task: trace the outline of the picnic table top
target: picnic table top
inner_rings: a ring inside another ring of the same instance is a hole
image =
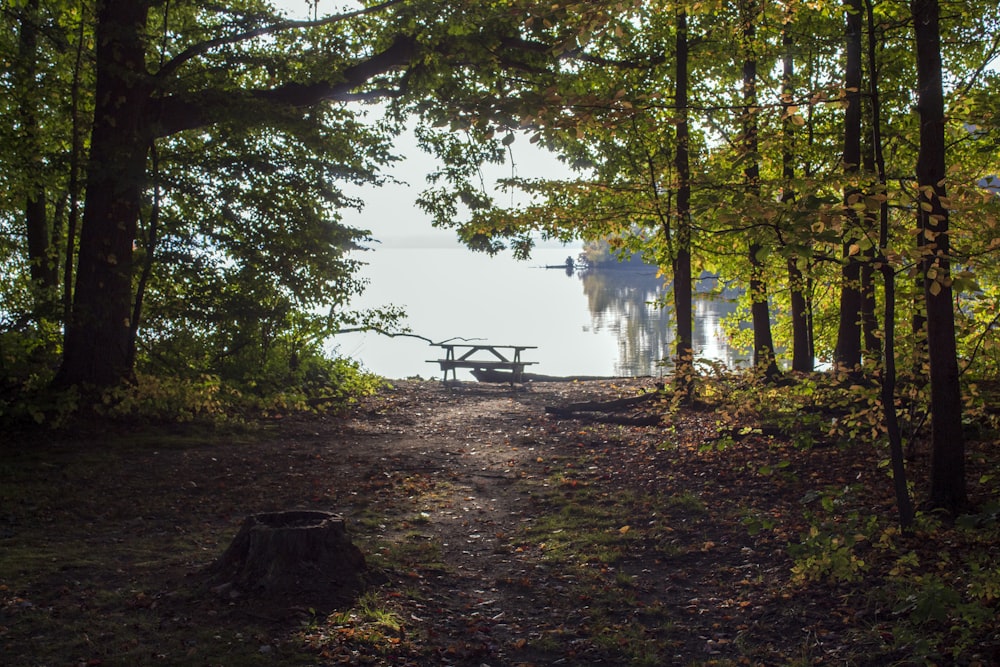
[[[537,346],[519,345],[500,345],[485,343],[443,343],[435,345],[443,348],[446,352],[446,359],[436,361],[452,363],[463,362],[471,363],[480,361],[473,356],[478,352],[489,353],[494,358],[505,363],[515,363],[520,364],[520,355],[523,350],[536,349]],[[511,355],[514,359],[507,359]],[[512,355],[509,351],[513,351]]]

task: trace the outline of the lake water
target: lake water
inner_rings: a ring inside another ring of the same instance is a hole
[[[542,268],[546,265],[560,265],[580,251],[573,248],[537,248],[529,261],[516,261],[508,255],[491,257],[462,248],[409,248],[381,247],[360,256],[369,263],[362,275],[371,282],[363,295],[351,305],[357,309],[390,305],[404,306],[410,331],[435,341],[462,338],[502,345],[532,345],[539,349],[525,351],[523,360],[539,362],[527,370],[545,375],[658,376],[668,372],[659,363],[672,355],[674,334],[669,311],[650,305],[664,290],[652,267],[641,270],[614,268],[567,275],[566,270]],[[388,378],[442,377],[437,364],[426,361],[440,357],[441,350],[415,338],[384,336],[372,333],[346,333],[332,339],[338,353],[359,360],[368,370]],[[698,298],[695,304],[695,346],[697,356],[735,366],[743,356],[727,346],[719,322],[736,307],[723,299]],[[459,370],[459,379],[472,380],[468,372]]]

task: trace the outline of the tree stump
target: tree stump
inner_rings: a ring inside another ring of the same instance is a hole
[[[361,576],[367,569],[364,556],[348,537],[344,520],[340,515],[321,511],[295,510],[252,515],[246,518],[238,533],[223,555],[207,569],[217,590],[237,590],[242,593],[263,595],[300,594],[325,598],[348,592],[359,584]]]

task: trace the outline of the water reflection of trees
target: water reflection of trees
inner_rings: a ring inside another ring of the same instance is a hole
[[[669,295],[668,288],[656,274],[656,267],[633,262],[621,265],[599,265],[578,272],[588,303],[594,329],[613,332],[617,337],[619,353],[615,374],[633,376],[658,374],[665,359],[668,363],[673,354],[674,330],[670,309],[662,306]],[[721,362],[732,367],[738,363],[738,355],[720,337],[720,321],[735,309],[735,304],[728,299],[703,293],[695,296],[694,344],[697,357]]]

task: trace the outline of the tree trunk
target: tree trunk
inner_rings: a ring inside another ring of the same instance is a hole
[[[866,363],[877,362],[882,356],[882,344],[878,330],[879,326],[877,312],[877,304],[873,263],[876,255],[876,250],[874,246],[864,252],[860,273],[861,301],[861,320],[863,347],[863,358]],[[866,223],[874,220],[866,215]]]
[[[331,598],[355,588],[366,569],[364,554],[349,540],[343,518],[336,514],[320,511],[293,510],[281,512],[258,514],[247,517],[227,550],[207,569],[216,590],[236,590],[243,594],[272,596],[281,594],[304,595],[311,601]]]
[[[920,118],[920,145],[916,171],[919,190],[917,213],[918,229],[925,243],[922,265],[926,308],[927,341],[930,365],[932,442],[930,503],[955,514],[967,503],[964,442],[962,430],[962,405],[957,358],[952,289],[950,279],[949,214],[941,199],[947,195],[943,184],[946,176],[943,87],[940,46],[939,5],[937,0],[911,0],[911,12],[915,28],[918,87],[917,105]]]
[[[859,234],[858,214],[851,206],[862,197],[856,183],[850,183],[844,191],[845,240],[843,246],[843,264],[842,268],[838,332],[834,355],[835,368],[852,372],[861,366],[861,314],[863,306],[860,257],[854,236]],[[860,0],[849,0],[847,5],[845,34],[846,38],[845,95],[847,106],[844,119],[844,134],[843,167],[847,178],[857,178],[861,165],[861,136],[862,110],[860,93],[862,64],[862,38],[861,34],[862,18]]]
[[[31,0],[22,7],[19,17],[18,50],[18,64],[13,71],[15,96],[18,102],[17,113],[20,130],[17,142],[17,150],[21,158],[24,181],[23,208],[30,275],[34,290],[34,316],[36,320],[49,320],[58,318],[58,279],[57,256],[54,250],[53,230],[47,208],[44,166],[46,162],[41,144],[38,117],[38,37],[41,18],[38,0]]]
[[[753,362],[756,369],[769,379],[776,379],[780,374],[776,362],[770,322],[769,307],[766,283],[764,277],[764,265],[759,258],[762,247],[756,243],[751,243],[749,247],[749,260],[751,265],[750,296],[752,300],[751,305],[751,316],[754,332],[753,338],[754,342]]]
[[[799,372],[812,372],[814,368],[811,321],[809,314],[809,305],[805,294],[807,282],[795,259],[793,258],[787,261],[790,289],[791,310],[793,339],[793,347],[792,370]]]
[[[748,157],[744,171],[744,178],[748,193],[753,197],[760,198],[760,169],[758,159],[757,97],[757,63],[755,54],[756,24],[759,18],[760,6],[753,0],[749,0],[741,6],[742,31],[744,56],[743,67],[743,91],[744,105],[742,111],[743,149]],[[770,380],[780,375],[777,368],[770,322],[767,288],[763,263],[760,258],[763,247],[758,240],[754,239],[749,242],[748,253],[751,275],[750,280],[751,316],[754,333],[753,363],[755,368]]]
[[[872,268],[881,270],[884,288],[884,333],[883,360],[880,378],[880,393],[887,436],[889,441],[890,459],[900,527],[907,534],[911,533],[915,515],[907,482],[904,449],[895,401],[896,397],[897,372],[895,355],[896,309],[896,280],[895,269],[886,256],[889,245],[889,215],[886,182],[886,170],[881,134],[881,111],[879,79],[876,64],[876,42],[872,0],[864,0],[868,29],[868,46],[867,50],[872,127],[870,152],[873,172],[876,176],[878,185],[877,194],[881,195],[878,216],[878,256]]]
[[[144,36],[149,3],[132,0],[105,0],[98,6],[96,33],[96,101],[87,176],[87,196],[82,225],[73,308],[66,328],[63,364],[55,382],[60,385],[87,384],[105,388],[131,379],[133,375],[130,332],[132,313],[133,246],[140,212],[147,151],[151,136],[144,116],[148,97]]]
[[[876,26],[870,0],[864,0],[867,43],[866,55],[868,82],[868,117],[871,127],[864,142],[864,172],[875,177],[874,181],[866,184],[866,204],[863,216],[865,228],[869,233],[879,232],[879,245],[873,244],[864,254],[865,259],[861,272],[862,308],[861,318],[864,347],[864,355],[868,362],[877,364],[883,357],[883,345],[878,330],[877,302],[875,288],[876,256],[884,255],[887,239],[882,236],[882,225],[887,224],[887,197],[884,158],[881,142],[881,113],[879,95],[879,76],[877,59]],[[880,201],[878,208],[868,204],[873,198]]]
[[[792,19],[790,11],[785,20],[782,35],[783,54],[782,93],[782,103],[784,110],[784,119],[782,125],[782,176],[784,183],[781,198],[782,202],[788,204],[795,200],[796,194],[792,187],[792,182],[795,177],[795,124],[792,118],[792,112],[794,88],[794,61],[793,56],[794,40],[788,28]],[[791,257],[787,260],[792,326],[792,370],[799,372],[811,372],[814,368],[814,359],[811,342],[812,337],[811,322],[808,316],[808,305],[805,293],[806,282],[798,264],[798,257]]]
[[[688,48],[687,15],[683,10],[677,13],[675,106],[677,116],[675,167],[678,175],[678,189],[676,206],[677,220],[677,244],[673,262],[673,290],[676,326],[676,349],[675,372],[678,390],[688,400],[692,399],[694,374],[693,355],[693,295],[691,265],[690,176],[689,153],[688,98]]]
[[[63,321],[68,323],[72,310],[74,269],[75,265],[77,229],[79,225],[81,189],[80,178],[80,164],[83,151],[83,123],[80,110],[81,104],[80,100],[83,70],[83,60],[85,44],[85,18],[81,15],[78,29],[76,50],[70,98],[71,116],[71,136],[69,160],[69,209],[64,236],[62,286],[62,299]]]

